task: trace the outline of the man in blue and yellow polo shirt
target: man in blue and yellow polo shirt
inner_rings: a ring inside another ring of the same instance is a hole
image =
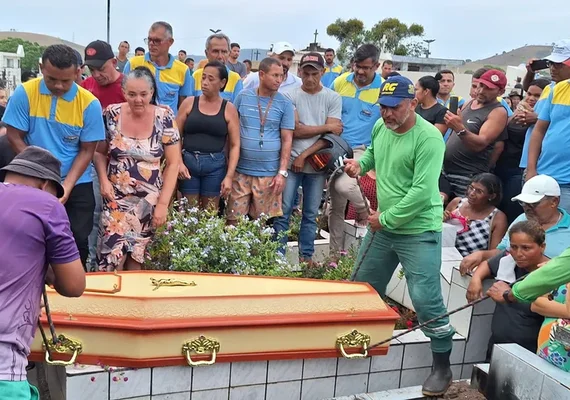
[[[16,89],[9,102],[3,120],[7,126],[7,135],[11,146],[16,153],[20,153],[29,145],[41,147],[49,151],[60,160],[62,183],[65,192],[60,201],[64,204],[69,217],[73,234],[84,266],[88,255],[88,238],[93,225],[93,215],[95,204],[91,171],[92,167],[91,163],[97,142],[105,139],[105,133],[100,102],[88,91],[78,86],[75,81],[80,72],[75,52],[69,46],[57,44],[47,47],[42,56],[41,71],[44,77],[28,81]]]
[[[328,48],[325,52],[325,68],[323,76],[321,78],[321,82],[324,87],[329,87],[336,78],[339,77],[343,70],[342,66],[334,62],[335,52],[333,48]]]
[[[172,26],[165,22],[159,21],[152,24],[148,36],[145,40],[149,48],[149,52],[142,56],[136,56],[130,59],[125,66],[123,72],[125,75],[136,68],[142,66],[147,67],[154,74],[158,90],[157,100],[160,105],[168,105],[176,115],[179,105],[187,97],[194,96],[194,82],[191,74],[187,66],[173,55],[169,54],[169,50],[174,42]]]
[[[341,75],[331,84],[331,88],[342,96],[342,116],[343,130],[341,137],[352,147],[354,154],[354,159],[358,160],[370,144],[372,128],[380,117],[380,109],[378,103],[382,79],[376,72],[379,66],[379,51],[377,47],[371,44],[365,44],[357,49],[354,56],[353,72],[347,75]],[[366,225],[369,212],[368,205],[363,199],[356,181],[344,173],[334,180],[334,184],[330,187],[331,209],[329,218],[330,240],[330,250],[334,253],[343,249],[344,222],[346,205],[349,200],[355,208],[358,215],[357,224]]]
[[[540,110],[537,122],[531,136],[529,150],[526,180],[538,174],[543,174],[551,176],[559,183],[561,191],[560,207],[570,212],[570,165],[568,161],[570,154],[570,94],[570,40],[564,40],[555,44],[552,54],[546,57],[553,80],[558,82],[552,89]]]
[[[209,62],[218,61],[225,65],[230,49],[230,40],[228,36],[222,33],[218,33],[209,36],[206,41],[206,45],[205,54]],[[228,73],[228,81],[224,90],[221,94],[221,97],[233,103],[239,93],[243,88],[243,82],[239,74],[231,70],[226,66]],[[198,96],[202,93],[201,87],[203,68],[200,68],[193,73],[195,95]]]

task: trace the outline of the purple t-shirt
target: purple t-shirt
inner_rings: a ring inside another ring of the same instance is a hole
[[[55,196],[41,190],[22,185],[0,183],[0,373],[0,380],[15,381],[26,380],[26,368],[31,343],[37,328],[37,322],[40,309],[40,300],[48,264],[59,264],[72,262],[80,257],[71,232],[68,218],[64,207]]]

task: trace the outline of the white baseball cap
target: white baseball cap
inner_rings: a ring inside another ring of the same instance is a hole
[[[539,202],[546,196],[550,196],[559,197],[561,193],[559,184],[557,183],[555,179],[547,175],[537,175],[526,182],[522,189],[521,194],[511,199],[513,201],[520,201],[524,203],[531,204]]]
[[[562,63],[570,59],[570,40],[560,40],[554,44],[551,55],[545,57],[545,59],[555,63]]]
[[[295,51],[293,47],[290,43],[286,42],[278,42],[274,44],[272,52],[275,54],[279,55],[287,51],[291,52],[294,56],[295,52]]]

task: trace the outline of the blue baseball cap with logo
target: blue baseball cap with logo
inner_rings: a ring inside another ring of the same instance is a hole
[[[411,80],[401,75],[399,76],[392,76],[383,83],[381,87],[379,99],[379,104],[388,107],[397,107],[403,100],[415,98],[415,87]]]

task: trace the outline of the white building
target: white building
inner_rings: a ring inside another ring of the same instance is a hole
[[[0,86],[4,86],[7,91],[9,97],[17,86],[21,84],[21,60],[24,56],[24,50],[22,45],[19,45],[16,53],[0,52]]]

